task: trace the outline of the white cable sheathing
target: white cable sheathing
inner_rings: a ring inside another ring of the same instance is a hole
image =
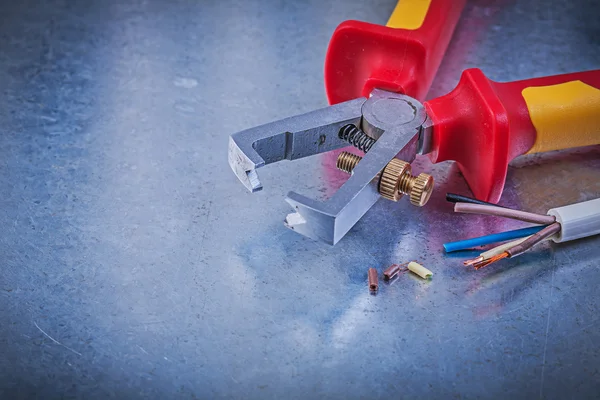
[[[550,209],[547,214],[555,217],[557,222],[561,223],[561,231],[551,239],[558,243],[595,235],[600,233],[600,198],[592,200],[556,208]]]

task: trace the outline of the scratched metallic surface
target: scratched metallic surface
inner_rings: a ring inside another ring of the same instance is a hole
[[[146,0],[73,2],[54,0],[43,2],[4,2],[0,9],[0,255],[0,397],[182,398],[590,398],[600,393],[599,267],[600,238],[591,238],[574,243],[541,246],[531,253],[476,272],[460,266],[463,258],[443,255],[442,242],[521,226],[504,220],[453,214],[444,192],[470,193],[454,164],[432,165],[421,157],[413,169],[432,173],[439,183],[428,208],[380,201],[335,248],[287,231],[282,222],[289,209],[283,199],[289,189],[320,198],[330,195],[345,177],[331,169],[332,157],[323,156],[269,166],[261,170],[264,192],[248,194],[227,166],[228,135],[245,128],[326,105],[322,81],[322,65],[327,42],[337,23],[349,18],[384,24],[394,5],[394,0],[297,2],[240,0],[194,2]],[[596,1],[480,1],[468,5],[430,95],[441,95],[454,87],[463,68],[477,66],[498,81],[597,68],[600,64],[600,17]],[[536,211],[600,196],[600,151],[599,147],[521,158],[511,166],[502,203]],[[407,274],[372,297],[367,290],[367,269],[417,259],[435,273],[429,284]]]

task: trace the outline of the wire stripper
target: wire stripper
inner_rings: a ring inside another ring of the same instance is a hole
[[[600,144],[600,70],[573,73],[502,83],[489,80],[480,69],[465,69],[456,88],[446,95],[423,102],[441,61],[466,1],[462,0],[400,0],[386,26],[356,21],[344,21],[333,33],[325,59],[325,88],[331,106],[236,133],[230,136],[228,159],[230,166],[241,182],[252,192],[263,189],[255,169],[284,159],[293,160],[352,145],[365,152],[348,171],[352,175],[333,196],[323,203],[290,191],[286,200],[296,211],[286,216],[285,225],[303,235],[332,244],[336,244],[381,196],[398,200],[398,194],[419,191],[424,204],[433,181],[422,178],[419,186],[416,178],[405,174],[416,154],[428,154],[433,163],[449,160],[456,161],[476,199],[496,203],[502,194],[509,162],[519,155]]]

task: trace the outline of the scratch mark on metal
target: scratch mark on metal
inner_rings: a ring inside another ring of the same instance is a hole
[[[34,320],[34,324],[38,329],[42,333],[48,338],[55,343],[63,347],[80,356],[82,356],[82,354],[71,348],[61,343],[53,338],[38,326],[38,325]]]
[[[377,263],[378,262],[376,258],[368,251],[362,246],[357,242],[356,243],[356,247],[357,247],[372,258],[375,263]]]
[[[522,305],[518,307],[506,312],[506,314],[509,314],[519,310],[525,307],[525,305]],[[511,295],[513,292],[514,291],[511,291]]]

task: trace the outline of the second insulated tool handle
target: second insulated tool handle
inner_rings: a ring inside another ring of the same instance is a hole
[[[346,21],[339,25],[331,38],[325,62],[325,84],[329,103],[334,104],[363,96],[368,97],[371,91],[376,88],[405,94],[422,101],[426,94],[437,71],[465,4],[466,0],[400,0],[390,18],[386,26],[382,26],[358,21]]]

